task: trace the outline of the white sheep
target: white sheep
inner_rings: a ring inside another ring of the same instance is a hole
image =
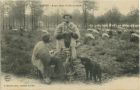
[[[94,41],[95,37],[90,33],[86,33],[85,36],[87,38],[93,39]]]
[[[94,29],[91,31],[96,34],[99,34],[98,30]]]
[[[15,29],[17,28],[11,30],[15,31],[18,31],[20,29]]]
[[[110,37],[107,33],[103,33],[102,36],[102,38],[109,38]]]
[[[98,34],[99,33],[98,30],[91,28],[87,29],[87,31],[89,31],[93,33]]]
[[[46,30],[40,30],[44,33],[50,33]]]
[[[132,33],[130,39],[131,41],[135,42],[139,41],[139,35],[135,33]]]

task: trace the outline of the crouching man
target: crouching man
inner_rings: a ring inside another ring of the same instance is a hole
[[[43,82],[48,84],[51,83],[51,82],[50,75],[51,77],[50,72],[50,65],[51,57],[49,53],[49,44],[48,44],[50,41],[50,36],[51,35],[47,34],[43,36],[41,41],[38,42],[35,46],[33,50],[32,57],[32,63],[38,70],[39,75],[43,80]]]

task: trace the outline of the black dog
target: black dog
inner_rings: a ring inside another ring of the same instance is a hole
[[[86,79],[89,80],[89,76],[90,76],[90,80],[92,80],[93,77],[96,83],[98,78],[100,83],[101,82],[101,77],[102,77],[102,71],[101,71],[101,68],[100,65],[94,61],[92,61],[89,58],[86,58],[86,57],[79,57],[81,59],[81,63],[86,67],[84,67],[86,72]],[[89,74],[90,74],[90,75]]]

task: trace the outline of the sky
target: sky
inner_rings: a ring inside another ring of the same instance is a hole
[[[103,15],[105,12],[115,7],[118,8],[118,9],[121,13],[125,15],[132,9],[138,8],[139,6],[139,0],[94,0],[96,3],[97,9],[98,10],[94,11],[94,15],[97,16]],[[76,9],[78,9],[81,13],[82,11],[82,6],[81,4],[83,3],[79,3],[83,0],[40,0],[43,2],[41,3],[47,6],[45,7],[44,8],[44,14],[49,15],[54,14],[52,13],[56,13],[56,11],[59,11],[61,13],[71,13]],[[5,0],[0,0],[0,1],[4,1]],[[51,6],[54,5],[56,6]],[[66,6],[61,6],[64,5]],[[72,6],[67,6],[70,5]]]
[[[94,11],[94,15],[97,16],[99,16],[103,14],[110,9],[115,7],[118,8],[121,13],[125,15],[132,9],[137,8],[139,7],[138,2],[139,4],[139,0],[94,0],[96,3],[97,9],[98,10]],[[81,3],[78,3],[82,0],[42,0],[42,3],[46,5],[48,5],[48,7],[44,8],[45,14],[51,14],[56,12],[56,10],[60,10],[58,11],[62,12],[66,11],[64,12],[69,13],[73,12],[73,10],[77,9],[81,11],[79,12],[82,12],[81,5]],[[58,6],[60,5],[66,5],[64,6]],[[50,6],[52,5],[57,5],[55,6]],[[69,5],[74,5],[72,6],[67,6]]]

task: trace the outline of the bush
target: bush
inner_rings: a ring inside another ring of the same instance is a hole
[[[139,44],[137,43],[130,42],[130,34],[126,32],[127,33],[122,33],[119,35],[115,35],[110,38],[106,39],[102,39],[100,35],[97,39],[96,38],[93,42],[94,45],[92,45],[84,44],[84,37],[81,37],[81,40],[80,40],[82,44],[83,45],[78,48],[77,49],[77,54],[80,55],[82,55],[81,54],[91,58],[93,60],[98,62],[103,70],[103,72],[109,75],[118,75],[130,73],[134,74],[139,72]],[[21,35],[19,31],[3,31],[2,34],[2,46],[1,50],[2,54],[2,70],[3,72],[12,73],[19,75],[26,75],[32,73],[31,71],[33,68],[32,64],[31,63],[31,57],[33,48],[36,43],[41,39],[41,35],[42,33],[38,31],[25,32]],[[80,73],[79,76],[83,77],[85,74],[83,69],[80,69],[80,64],[76,66],[77,71]],[[52,50],[55,46],[55,42],[54,40],[51,44],[50,42],[50,48],[52,48]],[[83,36],[85,31],[83,30],[81,30],[81,36]],[[52,36],[53,35],[53,31],[51,31]]]
[[[115,75],[120,74],[120,75],[126,73],[139,73],[139,48],[138,43],[136,43],[130,42],[130,35],[127,31],[126,33],[121,33],[121,35],[117,35],[112,37],[112,38],[107,39],[103,39],[99,38],[94,42],[98,43],[96,45],[92,47],[93,46],[84,45],[79,48],[78,52],[80,52],[77,54],[85,54],[83,55],[88,56],[99,63],[100,63],[104,73],[107,73],[111,75]]]
[[[3,57],[2,64],[2,71],[9,73],[19,74],[21,74],[19,75],[24,74],[22,75],[30,73],[30,70],[32,66],[31,62],[31,58],[32,50],[35,44],[39,39],[40,33],[38,32],[23,32],[22,36],[21,33],[22,32],[16,31],[5,31],[1,32],[3,33],[2,39],[4,40],[2,44],[2,59]],[[30,39],[29,37],[30,35]]]

